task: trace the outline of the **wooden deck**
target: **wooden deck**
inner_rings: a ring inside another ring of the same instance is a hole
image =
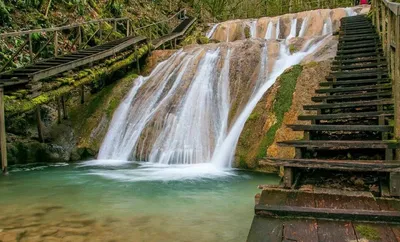
[[[365,192],[345,192],[338,190],[312,189],[292,191],[278,188],[266,188],[262,192],[260,200],[255,209],[255,214],[247,242],[287,242],[291,241],[306,242],[341,242],[352,241],[357,242],[376,241],[393,242],[400,241],[400,204],[399,200],[379,198],[375,198],[371,193]]]

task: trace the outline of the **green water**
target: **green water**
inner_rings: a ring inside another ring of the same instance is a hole
[[[4,211],[9,211],[2,216],[20,216],[28,221],[38,221],[45,228],[51,225],[62,227],[58,222],[66,220],[68,216],[93,219],[96,224],[102,224],[109,229],[107,236],[115,240],[134,241],[245,241],[253,217],[254,195],[258,192],[257,185],[262,184],[273,184],[278,182],[277,176],[231,170],[219,171],[211,169],[207,166],[177,167],[173,168],[163,167],[139,167],[133,163],[115,167],[68,165],[56,167],[40,166],[14,168],[8,177],[0,177],[0,205]],[[51,208],[57,205],[56,209],[45,209],[46,218],[34,218],[35,211],[44,206]],[[87,233],[82,236],[96,241],[104,240],[95,235]],[[99,226],[90,225],[88,231],[92,231]],[[0,226],[7,227],[8,225],[3,221]]]

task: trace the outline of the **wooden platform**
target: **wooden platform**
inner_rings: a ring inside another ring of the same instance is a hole
[[[292,191],[278,188],[266,188],[262,192],[259,202],[255,207],[255,214],[249,234],[247,242],[281,242],[296,241],[311,242],[382,241],[400,241],[400,214],[399,210],[400,206],[400,202],[394,199],[374,198],[372,194],[367,192],[345,192],[337,190],[313,189]]]

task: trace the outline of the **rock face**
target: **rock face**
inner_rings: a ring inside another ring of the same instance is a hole
[[[368,12],[369,7],[358,6],[352,8],[322,9],[316,10],[284,15],[276,17],[265,17],[258,19],[232,20],[220,23],[213,27],[208,34],[208,37],[222,42],[226,42],[249,38],[274,39],[289,39],[295,37],[311,37],[333,33],[339,29],[340,19],[343,17],[355,14]]]

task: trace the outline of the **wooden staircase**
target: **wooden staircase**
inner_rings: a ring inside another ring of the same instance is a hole
[[[332,66],[331,73],[315,92],[316,94],[312,99],[316,104],[304,105],[304,110],[315,110],[315,115],[300,115],[297,120],[310,121],[308,125],[301,124],[288,125],[293,131],[304,131],[304,139],[278,142],[278,146],[295,147],[295,157],[286,159],[268,158],[264,161],[260,161],[260,165],[284,167],[284,175],[281,185],[261,185],[262,193],[256,199],[255,214],[247,241],[307,241],[311,242],[340,241],[368,241],[360,228],[367,228],[376,234],[377,239],[372,241],[400,241],[400,200],[396,198],[400,197],[400,157],[394,157],[399,145],[393,136],[394,103],[391,82],[379,38],[371,22],[364,16],[342,18],[337,55]]]
[[[306,169],[322,169],[367,172],[377,171],[392,173],[397,173],[400,168],[400,162],[394,161],[394,149],[398,148],[398,143],[392,139],[394,129],[391,120],[394,115],[392,93],[392,85],[388,74],[387,65],[382,50],[379,38],[369,20],[363,16],[342,18],[337,55],[333,63],[331,74],[326,78],[326,82],[320,83],[321,89],[315,90],[316,96],[311,99],[317,104],[303,106],[305,110],[315,110],[317,115],[302,115],[297,119],[310,121],[311,125],[288,125],[293,131],[304,131],[304,139],[279,142],[281,146],[295,147],[296,151],[295,159],[283,159],[267,158],[265,165],[284,166],[284,188],[293,188],[296,173],[302,172]],[[366,150],[370,154],[375,152],[379,160],[354,159],[354,153],[361,153]],[[400,196],[395,180],[390,180],[391,196]],[[348,154],[349,159],[343,159],[341,154]]]

